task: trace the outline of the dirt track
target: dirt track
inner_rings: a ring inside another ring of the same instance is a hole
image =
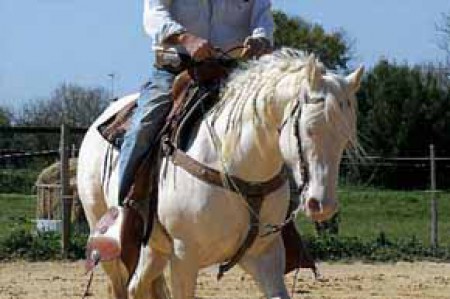
[[[450,264],[420,263],[409,263],[370,265],[358,263],[354,264],[323,264],[319,266],[323,277],[322,281],[314,281],[310,272],[304,270],[299,274],[296,293],[294,298],[307,298],[311,299],[334,298],[346,299],[359,298],[384,298],[388,299],[419,298],[450,298]],[[82,263],[36,263],[17,262],[0,264],[0,299],[79,299],[86,283]],[[236,298],[261,298],[261,294],[257,289],[250,277],[236,269],[226,275],[220,283],[215,282],[213,271],[203,271],[198,282],[197,293],[197,298],[215,298],[219,299]],[[105,284],[105,277],[101,270],[96,274],[90,299],[107,298]],[[288,276],[286,280],[290,291],[292,283],[293,276]]]

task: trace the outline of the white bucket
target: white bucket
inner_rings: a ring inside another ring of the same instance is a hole
[[[56,220],[40,219],[36,219],[36,227],[37,231],[43,232],[52,231],[61,231],[62,225],[62,221],[60,220]]]

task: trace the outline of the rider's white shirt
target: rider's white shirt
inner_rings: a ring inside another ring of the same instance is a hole
[[[154,47],[161,46],[161,42],[170,35],[187,31],[200,37],[207,39],[213,46],[221,48],[225,50],[242,43],[246,37],[250,36],[259,37],[264,37],[272,42],[274,26],[271,10],[271,4],[270,0],[144,0],[144,28],[148,35],[152,38]]]

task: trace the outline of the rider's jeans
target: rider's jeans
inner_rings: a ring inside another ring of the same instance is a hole
[[[142,88],[140,96],[137,102],[137,107],[132,117],[130,128],[125,135],[119,158],[119,200],[120,204],[124,200],[132,185],[134,180],[134,175],[142,161],[155,144],[154,143],[157,136],[162,127],[169,112],[172,104],[171,96],[170,92],[174,76],[167,72],[154,69],[149,84]]]

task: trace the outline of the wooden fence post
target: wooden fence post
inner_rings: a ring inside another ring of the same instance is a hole
[[[430,183],[431,205],[431,223],[430,227],[431,231],[431,245],[434,249],[438,247],[438,206],[436,195],[437,197],[436,184],[436,177],[435,154],[435,149],[433,143],[430,146]]]
[[[77,154],[77,149],[75,144],[72,144],[71,151],[70,159],[71,158],[76,158]]]
[[[68,143],[70,131],[70,128],[65,124],[61,124],[60,149],[60,159],[61,193],[62,219],[63,224],[62,227],[62,253],[64,258],[68,258],[68,253],[70,237],[70,230],[71,202],[71,195],[69,189],[69,147]]]

